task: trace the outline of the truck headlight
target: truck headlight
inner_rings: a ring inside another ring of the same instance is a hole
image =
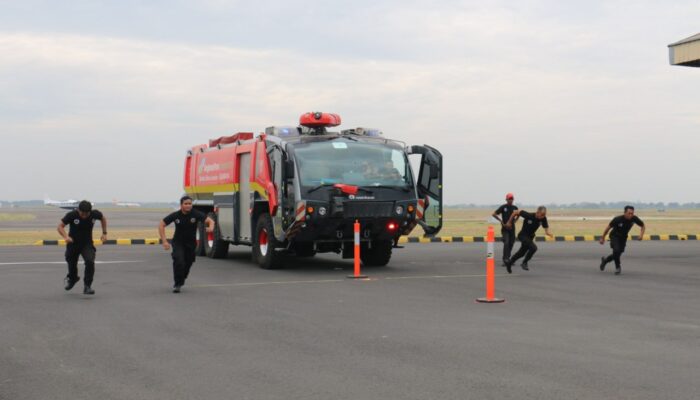
[[[402,206],[397,206],[395,209],[396,214],[398,215],[402,215],[404,211],[404,207]]]
[[[326,215],[327,211],[328,210],[324,207],[319,207],[318,212],[319,215],[324,216]]]

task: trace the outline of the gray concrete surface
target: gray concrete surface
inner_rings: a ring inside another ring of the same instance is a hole
[[[364,269],[371,281],[346,280],[352,264],[335,256],[297,259],[286,270],[262,271],[250,262],[248,248],[234,249],[227,260],[198,259],[183,294],[171,294],[170,256],[158,246],[99,247],[94,298],[80,295],[81,283],[70,293],[61,289],[65,268],[60,247],[2,247],[0,256],[0,399],[519,399],[699,399],[700,386],[700,245],[696,242],[631,242],[623,259],[623,276],[598,272],[598,259],[610,248],[591,243],[542,243],[528,273],[517,268],[510,277],[498,267],[497,294],[506,298],[505,304],[476,304],[473,299],[483,295],[485,244],[408,245],[396,253],[389,267]]]

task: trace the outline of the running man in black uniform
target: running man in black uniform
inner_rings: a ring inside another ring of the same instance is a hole
[[[214,221],[203,213],[193,208],[192,202],[192,198],[188,196],[183,196],[180,200],[180,210],[172,213],[164,218],[159,225],[159,233],[162,244],[165,250],[170,250],[171,246],[168,242],[165,233],[165,227],[171,223],[175,223],[175,231],[172,241],[173,272],[174,282],[173,293],[179,293],[187,278],[191,267],[195,260],[196,240],[196,233],[199,222],[206,222],[206,232],[213,232],[214,226]]]
[[[500,207],[493,212],[492,216],[501,223],[501,230],[503,245],[503,261],[504,265],[511,256],[511,252],[515,242],[515,225],[517,218],[513,219],[513,225],[509,228],[505,226],[509,220],[512,213],[518,209],[518,207],[513,205],[514,196],[511,192],[506,195],[506,204],[501,205]]]
[[[634,207],[629,205],[624,208],[624,214],[616,217],[612,220],[606,228],[600,240],[600,244],[604,245],[606,236],[610,231],[610,243],[613,253],[607,257],[601,257],[600,271],[604,271],[606,264],[614,260],[616,267],[615,275],[621,274],[621,255],[624,253],[629,233],[634,224],[640,225],[641,231],[638,240],[643,240],[645,229],[645,225],[641,219],[634,215]]]
[[[518,235],[521,245],[517,253],[506,262],[506,266],[508,273],[512,273],[512,267],[519,258],[526,256],[521,265],[523,270],[529,271],[528,262],[538,249],[534,242],[536,232],[540,226],[544,226],[546,235],[553,237],[549,230],[549,226],[546,216],[546,207],[540,206],[534,215],[524,210],[517,210],[513,212],[506,225],[512,227],[514,218],[519,216],[523,219],[521,231]]]
[[[93,242],[92,233],[94,225],[97,220],[101,221],[102,230],[101,241],[107,240],[107,223],[103,214],[97,210],[92,210],[92,204],[88,201],[84,200],[79,203],[78,209],[67,213],[62,219],[58,226],[57,230],[66,242],[66,249],[65,256],[68,266],[68,274],[65,279],[65,290],[71,290],[79,280],[77,264],[80,256],[82,255],[85,265],[84,272],[84,294],[93,295],[95,292],[91,287],[94,277],[96,250]],[[65,226],[70,225],[69,233],[66,235]]]

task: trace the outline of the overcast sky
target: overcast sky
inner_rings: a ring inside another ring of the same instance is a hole
[[[386,136],[414,144],[429,144],[441,150],[445,160],[445,203],[499,203],[506,192],[514,192],[518,203],[601,201],[700,201],[697,171],[700,166],[700,69],[669,66],[667,44],[700,32],[700,1],[652,1],[406,1],[358,0],[345,2],[295,1],[0,1],[0,135],[2,146],[0,199],[77,198],[132,201],[175,200],[182,192],[182,170],[186,148],[235,131],[262,131],[266,126],[296,124],[301,113],[316,110],[340,113],[344,127],[368,126],[381,128]]]

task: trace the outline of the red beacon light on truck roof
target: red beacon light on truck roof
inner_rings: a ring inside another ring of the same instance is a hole
[[[341,118],[338,114],[318,112],[309,112],[300,116],[299,125],[311,128],[326,127],[332,127],[337,126],[341,124]]]
[[[309,112],[300,116],[300,122],[301,128],[303,134],[318,135],[323,135],[327,133],[326,128],[340,125],[341,119],[338,114],[315,112]]]

